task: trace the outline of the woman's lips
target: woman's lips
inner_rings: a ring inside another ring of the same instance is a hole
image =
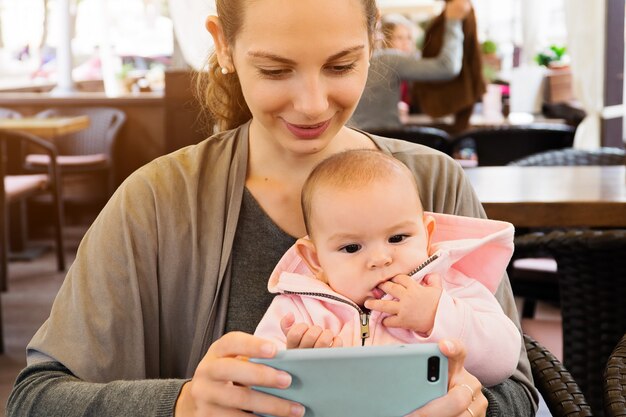
[[[330,124],[331,118],[321,123],[306,125],[298,125],[289,123],[285,121],[285,124],[288,130],[295,136],[301,139],[313,139],[317,138],[323,134]]]

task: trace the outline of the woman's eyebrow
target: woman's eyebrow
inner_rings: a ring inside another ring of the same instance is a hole
[[[248,56],[256,58],[263,58],[290,65],[296,65],[296,62],[290,59],[272,53],[261,51],[248,51],[247,54]],[[326,61],[332,61],[338,59],[355,52],[364,49],[364,45],[358,45],[346,49],[339,52],[330,56]]]

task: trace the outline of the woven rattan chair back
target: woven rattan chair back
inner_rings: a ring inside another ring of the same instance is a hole
[[[569,148],[538,153],[519,159],[508,164],[518,166],[562,166],[623,165],[626,163],[626,152],[624,149],[608,147],[603,147],[596,149],[590,150]]]
[[[608,360],[604,375],[604,409],[606,417],[622,417],[626,416],[626,333],[612,352]]]
[[[575,133],[575,128],[566,125],[546,124],[534,124],[522,126],[506,126],[477,128],[466,131],[455,137],[453,141],[453,149],[464,143],[473,141],[480,166],[502,166],[523,157],[545,151],[572,147]]]
[[[414,143],[421,144],[438,150],[451,156],[452,146],[452,139],[446,131],[437,128],[425,126],[408,126],[400,129],[378,129],[368,130],[368,133],[380,136],[408,141]]]
[[[603,371],[612,350],[626,331],[626,304],[623,299],[626,292],[626,230],[607,230],[601,231],[586,230],[582,231],[555,231],[548,233],[533,233],[515,238],[516,256],[529,258],[535,254],[548,254],[557,260],[563,332],[563,362],[579,384],[596,416],[603,416],[602,398],[603,394]]]
[[[593,416],[591,409],[587,403],[584,395],[573,377],[561,362],[547,349],[528,335],[524,335],[524,339],[528,357],[530,362],[535,386],[542,396],[550,412],[553,417],[589,417]]]
[[[21,113],[18,112],[14,110],[6,108],[0,108],[0,119],[13,119],[22,118]]]
[[[96,107],[92,108],[86,107],[84,108],[56,108],[45,110],[37,114],[37,117],[47,118],[50,117],[64,117],[86,115],[89,117],[90,123],[88,128],[75,133],[69,134],[55,139],[55,144],[60,155],[87,155],[100,153],[107,154],[111,159],[114,143],[119,131],[126,118],[125,113],[119,109],[104,107]]]

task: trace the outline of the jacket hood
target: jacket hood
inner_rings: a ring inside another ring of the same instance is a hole
[[[492,293],[496,291],[508,264],[513,252],[513,245],[514,229],[513,225],[507,222],[437,213],[426,212],[425,214],[433,216],[436,222],[435,231],[431,239],[431,249],[430,254],[438,254],[440,259],[445,261],[448,267],[453,268],[485,285]],[[271,275],[268,284],[268,290],[273,293],[282,292],[282,288],[279,281],[282,273],[289,273],[291,284],[300,284],[310,292],[312,284],[321,290],[330,288],[324,283],[317,280],[312,272],[296,252],[294,244],[283,256],[276,266]],[[298,279],[294,274],[303,276]]]

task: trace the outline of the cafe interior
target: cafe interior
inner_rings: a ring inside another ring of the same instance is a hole
[[[507,267],[535,384],[542,397],[538,416],[626,416],[626,181],[624,82],[625,1],[617,0],[472,0],[472,24],[464,24],[463,65],[457,78],[448,82],[403,80],[397,111],[399,125],[368,128],[369,133],[428,146],[448,155],[461,165],[488,217],[515,225],[514,253]],[[212,41],[204,26],[204,17],[216,11],[212,1],[138,0],[47,0],[42,1],[0,0],[0,175],[0,360],[0,413],[18,373],[26,365],[25,346],[48,316],[55,296],[71,266],[80,240],[114,191],[134,171],[158,157],[199,142],[210,136],[194,94],[193,75],[202,69]],[[442,0],[377,0],[382,19],[410,24],[411,54],[429,57],[434,22],[446,6]],[[433,107],[427,96],[443,97],[445,88],[466,89],[472,100],[461,109],[453,96]]]

